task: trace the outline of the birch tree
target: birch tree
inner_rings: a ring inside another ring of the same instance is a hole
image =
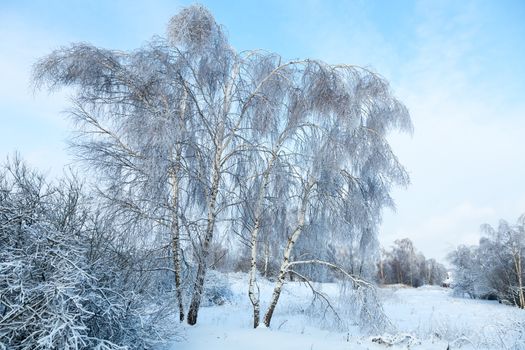
[[[195,324],[199,308],[207,268],[209,251],[215,233],[217,217],[226,217],[237,201],[235,194],[244,184],[238,180],[246,176],[245,160],[257,147],[254,143],[263,143],[263,140],[254,141],[251,134],[268,135],[266,128],[279,117],[279,113],[272,114],[272,108],[276,109],[283,99],[279,94],[284,92],[287,65],[280,65],[275,56],[256,51],[237,53],[230,47],[222,30],[207,10],[199,6],[194,6],[184,10],[170,21],[169,34],[172,45],[183,50],[186,65],[179,76],[182,87],[188,91],[195,110],[195,118],[201,127],[198,132],[199,144],[202,149],[201,153],[207,155],[206,163],[211,164],[210,168],[200,173],[198,177],[206,189],[207,217],[204,233],[200,240],[197,257],[197,270],[188,317],[188,324]],[[261,189],[265,188],[279,148],[283,141],[277,140],[262,176]],[[261,202],[263,193],[257,196],[257,202]]]
[[[139,50],[128,52],[101,49],[85,44],[77,44],[55,51],[35,65],[35,83],[51,88],[71,85],[77,87],[72,114],[78,123],[79,138],[75,140],[75,149],[80,158],[96,169],[102,181],[100,192],[112,206],[138,220],[145,220],[169,232],[180,318],[185,317],[181,288],[181,233],[191,242],[186,247],[194,252],[195,277],[187,318],[189,324],[196,324],[214,237],[227,224],[241,228],[250,250],[250,270],[248,294],[253,307],[254,327],[259,324],[260,304],[257,288],[257,269],[259,242],[275,242],[282,255],[273,296],[263,322],[269,325],[287,273],[296,272],[290,267],[313,263],[331,267],[327,262],[292,262],[295,244],[307,232],[311,235],[323,235],[312,228],[323,224],[335,235],[358,242],[360,254],[366,249],[373,249],[382,207],[394,205],[389,193],[392,184],[408,184],[408,176],[390,148],[385,136],[392,130],[412,130],[407,109],[393,96],[387,82],[380,76],[366,69],[349,65],[331,65],[315,60],[288,61],[275,54],[257,50],[238,53],[230,46],[222,28],[205,7],[195,5],[184,9],[170,20],[166,39],[156,38]],[[161,245],[155,232],[144,232],[153,245]]]
[[[513,304],[524,309],[525,293],[523,283],[525,276],[524,268],[525,246],[525,228],[523,216],[518,219],[516,224],[512,225],[502,219],[497,227],[486,224],[482,226],[483,235],[477,246],[468,247],[460,246],[448,256],[455,268],[453,288],[460,295],[466,293],[473,298],[496,298],[503,302]]]
[[[295,198],[296,221],[288,233],[288,239],[283,251],[283,256],[272,298],[264,318],[265,325],[269,326],[285,280],[286,273],[294,270],[290,267],[300,263],[291,261],[292,250],[308,225],[313,223],[313,211],[327,211],[326,218],[342,219],[339,223],[349,232],[362,232],[366,238],[374,237],[377,225],[380,221],[382,207],[394,205],[388,193],[392,184],[408,185],[408,176],[393,154],[385,138],[390,130],[411,130],[411,124],[406,108],[391,95],[387,83],[377,75],[361,68],[343,65],[332,66],[316,61],[308,61],[302,73],[302,87],[311,125],[296,141],[294,156],[289,198]],[[320,261],[312,260],[307,263]]]
[[[511,225],[502,219],[496,229],[487,224],[483,225],[482,229],[489,239],[484,242],[486,246],[491,246],[493,253],[490,266],[494,271],[487,271],[489,281],[493,281],[492,286],[501,293],[504,298],[514,303],[521,308],[525,308],[525,288],[523,284],[523,280],[525,275],[524,269],[525,245],[525,232],[524,217],[520,217],[516,225]],[[494,279],[498,278],[498,273],[494,269],[499,266],[504,267],[503,273],[499,272],[500,278],[505,277],[506,283],[498,285]],[[479,251],[482,258],[489,258],[488,254]],[[480,250],[483,248],[480,241]]]
[[[59,49],[39,61],[34,67],[34,78],[37,86],[45,86],[52,89],[70,85],[77,87],[74,105],[70,114],[77,126],[77,135],[72,141],[76,155],[95,171],[100,182],[99,193],[116,211],[124,211],[130,217],[140,220],[149,220],[171,231],[171,242],[177,294],[181,321],[184,316],[181,287],[179,204],[180,198],[180,183],[183,179],[182,168],[182,153],[191,147],[191,136],[187,131],[190,122],[187,93],[173,82],[172,76],[180,63],[176,55],[170,52],[165,42],[157,40],[137,51],[129,53],[102,49],[86,44],[74,44],[69,47]]]

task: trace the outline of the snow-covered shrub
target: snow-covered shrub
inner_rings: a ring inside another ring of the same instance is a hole
[[[389,347],[393,346],[398,347],[402,346],[407,349],[409,349],[414,346],[420,345],[421,341],[417,338],[410,334],[401,333],[393,335],[387,333],[380,336],[376,336],[371,338],[371,342],[372,342]]]
[[[105,301],[100,303],[93,302],[89,304],[89,310],[96,310],[95,315],[87,324],[91,332],[101,338],[110,340],[118,344],[126,346],[130,349],[142,349],[162,340],[174,332],[173,322],[166,322],[163,318],[173,317],[176,310],[175,297],[165,294],[166,274],[170,276],[173,283],[172,274],[158,271],[152,272],[157,266],[152,267],[152,259],[147,250],[132,248],[121,242],[115,241],[111,234],[105,234],[94,239],[95,242],[102,240],[109,243],[108,247],[94,256],[90,256],[89,265],[96,279],[95,294],[102,290]],[[162,329],[169,323],[172,329]],[[104,226],[105,231],[110,229]]]
[[[90,291],[93,278],[78,258],[83,254],[74,236],[69,236],[45,224],[36,222],[30,224],[21,222],[16,233],[2,230],[2,237],[10,236],[16,240],[2,240],[2,257],[0,263],[1,289],[2,316],[0,322],[0,338],[8,348],[19,349],[41,348],[45,349],[60,348],[79,348],[99,345],[98,339],[89,339],[86,321],[95,316],[91,310],[87,310],[83,307],[89,302],[98,303],[97,296]]]
[[[202,305],[205,306],[222,305],[227,302],[231,302],[233,297],[233,292],[232,292],[230,283],[226,275],[215,270],[211,270],[207,272],[204,288],[204,293],[202,301]]]
[[[130,278],[124,272],[123,265],[116,260],[116,254],[110,254],[112,240],[98,239],[79,185],[74,180],[65,180],[57,185],[50,185],[39,175],[29,170],[18,160],[0,169],[0,348],[15,349],[130,349],[143,348],[159,334],[154,323],[158,310],[150,303],[146,293],[140,294],[135,287],[139,280]],[[94,259],[97,255],[106,257]]]

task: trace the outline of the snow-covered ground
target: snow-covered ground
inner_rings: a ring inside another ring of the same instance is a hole
[[[496,301],[466,299],[451,296],[451,290],[438,287],[425,286],[420,288],[382,289],[385,311],[400,332],[409,333],[426,342],[420,348],[427,348],[425,344],[443,340],[452,348],[517,349],[525,349],[525,311],[518,308],[500,304]]]
[[[229,275],[233,295],[231,301],[219,306],[203,307],[200,312],[197,326],[182,326],[181,338],[170,345],[169,349],[190,350],[212,350],[261,349],[267,350],[294,349],[300,350],[377,349],[477,349],[525,349],[525,310],[499,304],[495,301],[485,301],[452,297],[449,289],[427,286],[415,289],[398,286],[379,289],[385,312],[394,326],[390,333],[365,335],[357,326],[350,326],[345,332],[335,326],[331,315],[320,313],[313,316],[311,310],[312,293],[306,285],[294,281],[287,284],[273,318],[271,328],[251,329],[251,311],[246,289],[246,275]],[[260,280],[263,313],[272,290],[272,283]],[[318,284],[318,288],[336,301],[339,289],[336,284]],[[390,347],[381,341],[398,344]]]

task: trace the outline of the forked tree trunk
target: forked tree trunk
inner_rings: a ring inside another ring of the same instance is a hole
[[[200,306],[204,285],[210,246],[213,239],[217,210],[216,208],[222,169],[224,159],[222,158],[223,152],[228,146],[234,137],[235,132],[240,127],[243,114],[242,113],[233,129],[225,139],[225,120],[230,111],[232,101],[231,90],[237,74],[239,74],[239,66],[232,70],[232,75],[230,83],[226,84],[224,91],[224,102],[222,112],[224,117],[219,124],[213,142],[216,147],[213,164],[212,175],[212,182],[208,202],[208,211],[207,226],[204,240],[201,244],[201,250],[198,262],[198,268],[191,301],[187,317],[187,321],[189,325],[196,325],[198,313]]]
[[[288,242],[284,252],[284,257],[279,272],[270,303],[270,304],[264,317],[264,325],[269,328],[273,314],[281,293],[285,280],[286,275],[288,271],[288,265],[290,261],[290,256],[293,248],[297,240],[302,232],[304,225],[304,214],[303,212],[302,219],[288,240]]]
[[[180,165],[182,149],[179,147],[176,152],[175,162],[173,170],[171,174],[173,210],[171,227],[172,239],[172,250],[175,279],[176,296],[179,309],[179,318],[181,322],[183,321],[185,316],[184,311],[181,281],[181,273],[182,275],[181,259],[180,230],[178,214],[179,200],[179,177]]]
[[[216,209],[216,204],[220,180],[220,173],[222,149],[220,147],[216,152],[214,159],[212,183],[210,195],[208,201],[208,212],[207,225],[204,240],[201,245],[201,249],[198,260],[198,267],[191,301],[187,317],[187,322],[190,326],[196,324],[202,296],[207,268],[207,262],[209,254],[209,250],[213,237],[216,218],[217,214]]]
[[[307,190],[302,200],[301,207],[298,214],[298,224],[289,238],[286,246],[284,252],[283,260],[281,264],[279,272],[270,303],[263,320],[266,327],[270,327],[271,320],[281,293],[284,284],[290,261],[292,250],[304,227],[306,210],[308,199],[308,194],[313,184],[309,183]]]

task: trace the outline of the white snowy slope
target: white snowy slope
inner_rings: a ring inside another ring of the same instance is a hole
[[[168,349],[189,350],[235,350],[240,349],[289,350],[388,349],[488,349],[525,349],[525,310],[499,304],[495,301],[486,301],[457,298],[450,295],[451,290],[443,288],[426,286],[417,289],[401,287],[381,288],[380,292],[385,311],[395,328],[390,334],[365,335],[356,325],[343,332],[332,324],[330,316],[321,314],[313,316],[306,311],[311,303],[312,293],[306,285],[296,282],[289,282],[280,300],[270,328],[251,329],[251,310],[247,295],[246,276],[239,274],[229,275],[233,296],[231,301],[220,306],[202,307],[196,327],[182,326],[181,340],[171,343]],[[272,290],[272,284],[264,280],[259,281],[263,311]],[[339,289],[336,284],[317,284],[318,288],[335,300]]]

